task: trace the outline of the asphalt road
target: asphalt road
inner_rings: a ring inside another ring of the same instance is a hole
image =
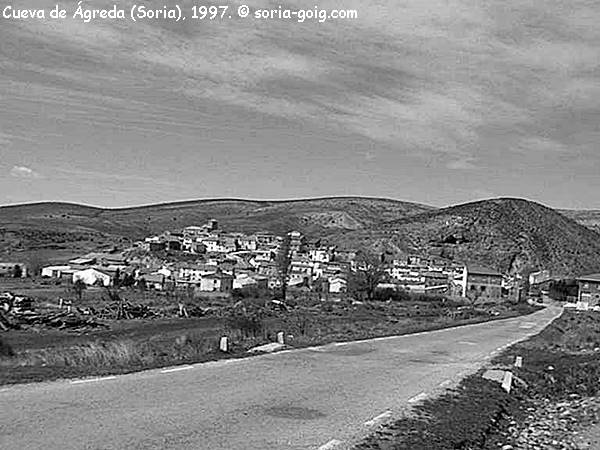
[[[538,332],[560,313],[560,308],[550,307],[529,316],[432,332],[285,352],[237,360],[230,360],[100,379],[65,381],[15,386],[0,390],[0,449],[208,449],[212,450],[323,449],[345,448],[385,420],[395,416],[426,395],[434,395],[475,370],[501,348]]]

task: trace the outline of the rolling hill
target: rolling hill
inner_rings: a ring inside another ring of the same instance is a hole
[[[389,222],[369,232],[361,231],[349,233],[343,237],[347,244],[356,246],[369,245],[380,250],[391,248],[399,252],[408,253],[419,250],[460,261],[474,262],[492,267],[504,272],[514,273],[529,269],[547,268],[560,275],[573,275],[600,271],[600,234],[549,208],[537,203],[525,200],[505,198],[481,201],[435,210]]]
[[[261,201],[230,199],[200,200],[116,209],[107,209],[64,203],[43,203],[0,207],[0,250],[5,258],[28,260],[60,261],[75,254],[108,245],[118,245],[166,230],[172,230],[195,224],[201,224],[212,218],[217,219],[224,230],[249,232],[268,231],[280,234],[295,228],[310,237],[322,236],[325,240],[347,247],[385,250],[403,254],[416,252],[432,254],[459,261],[476,262],[507,272],[516,272],[528,269],[549,268],[557,274],[568,275],[600,271],[600,234],[593,230],[596,218],[595,212],[566,212],[571,218],[543,205],[526,200],[506,198],[480,201],[439,209],[419,204],[386,199],[350,197],[279,201]]]
[[[141,239],[151,234],[205,223],[209,218],[217,219],[224,230],[245,232],[266,231],[284,233],[292,229],[297,229],[310,236],[329,236],[347,231],[377,227],[380,223],[431,210],[429,206],[393,200],[357,197],[338,197],[283,201],[261,201],[230,199],[198,200],[118,209],[107,209],[64,203],[41,203],[0,207],[0,253],[6,258],[29,258],[31,254],[46,260],[58,261],[74,254],[104,245],[117,244],[130,240]]]

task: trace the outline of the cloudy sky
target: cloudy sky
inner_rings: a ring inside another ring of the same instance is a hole
[[[0,20],[0,204],[58,199],[108,207],[207,197],[284,198],[351,194],[388,197],[442,206],[496,195],[525,197],[558,207],[600,208],[600,4],[592,0],[321,0],[318,7],[357,9],[360,18],[320,23],[246,19],[172,23],[164,22],[99,21],[85,24],[77,20]],[[44,0],[13,0],[14,7],[51,8],[55,3]],[[314,2],[291,0],[281,3],[291,8],[314,7]],[[246,0],[251,7],[278,6],[278,2]],[[98,0],[85,2],[92,8],[112,3]],[[186,10],[195,2],[182,0],[178,3]],[[61,3],[72,13],[76,1]],[[116,4],[125,8],[133,2],[121,0]]]

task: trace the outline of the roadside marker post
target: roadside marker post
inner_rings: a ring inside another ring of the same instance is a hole
[[[521,356],[517,356],[515,362],[515,367],[520,368],[522,367],[523,362],[523,358]]]
[[[506,371],[503,378],[502,387],[507,393],[510,393],[511,389],[513,374],[512,376],[512,372],[508,371]]]
[[[282,345],[285,344],[284,333],[282,332],[278,332],[277,335],[277,343],[282,344]]]
[[[219,347],[220,351],[225,352],[229,351],[228,350],[228,338],[226,337],[222,337],[220,340],[220,345]]]

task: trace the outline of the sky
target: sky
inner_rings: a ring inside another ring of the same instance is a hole
[[[297,22],[290,20],[229,19],[179,22],[111,20],[0,19],[0,204],[53,200],[113,207],[202,198],[223,197],[274,199],[345,195],[378,196],[442,206],[491,197],[523,197],[561,208],[600,209],[600,4],[595,0],[321,0],[316,3],[320,9],[356,9],[359,19]],[[314,8],[316,2],[245,0],[228,4],[233,12],[242,3],[255,7]],[[56,0],[14,0],[13,8],[52,8]],[[89,8],[112,7],[112,1],[86,0]],[[178,4],[188,13],[195,1],[181,0]],[[76,1],[58,3],[73,14]],[[114,0],[118,7],[127,9],[134,1]],[[145,1],[150,6],[176,3]]]

